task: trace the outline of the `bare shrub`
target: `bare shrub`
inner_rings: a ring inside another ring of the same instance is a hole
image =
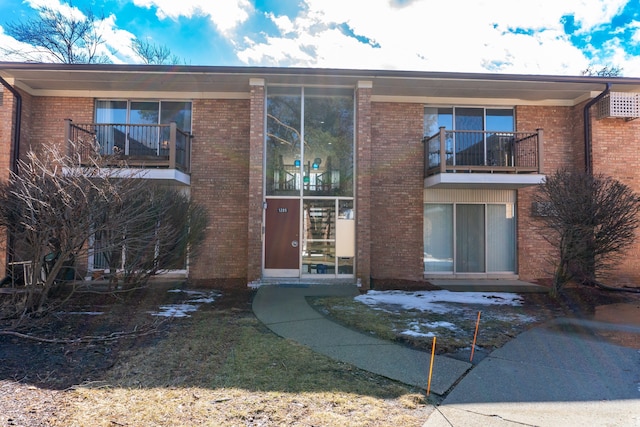
[[[575,280],[582,284],[593,285],[597,283],[597,278],[606,276],[620,261],[620,254],[635,240],[635,231],[639,224],[638,213],[640,209],[640,198],[626,185],[610,177],[602,175],[592,175],[585,172],[570,172],[561,170],[546,178],[534,197],[535,202],[545,207],[545,214],[540,217],[544,225],[543,235],[557,250],[553,281],[555,292],[559,291],[568,281]]]
[[[81,166],[54,147],[47,147],[40,153],[29,152],[24,161],[19,162],[19,173],[13,173],[7,182],[0,182],[0,226],[8,230],[8,254],[13,263],[22,263],[28,274],[13,275],[13,285],[22,280],[20,291],[13,294],[10,304],[0,316],[19,317],[47,312],[51,307],[48,303],[50,295],[64,281],[73,281],[83,276],[77,265],[78,258],[101,254],[106,258],[116,281],[121,279],[128,285],[140,285],[159,270],[186,260],[187,250],[191,250],[191,258],[195,257],[197,244],[202,240],[206,219],[204,211],[191,203],[187,195],[169,188],[159,188],[135,173],[126,173],[127,169],[105,168],[99,155],[89,166]],[[100,248],[91,244],[100,236]]]

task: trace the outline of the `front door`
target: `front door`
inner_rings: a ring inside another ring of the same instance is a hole
[[[280,277],[299,277],[300,250],[299,246],[300,220],[300,199],[268,199],[265,217],[265,276]]]

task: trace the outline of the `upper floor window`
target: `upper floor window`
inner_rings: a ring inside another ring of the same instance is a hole
[[[266,136],[266,195],[315,196],[353,196],[354,138],[354,89],[328,88],[269,87],[267,99]]]
[[[425,107],[424,114],[424,136],[431,136],[438,133],[440,127],[444,127],[448,130],[473,131],[489,131],[510,132],[514,132],[514,110],[511,108],[493,108],[471,107]]]
[[[192,125],[192,103],[187,101],[105,100],[97,100],[95,111],[96,133],[103,153],[111,154],[116,153],[139,156],[169,156],[170,137],[169,123],[175,122],[182,135],[190,133]],[[181,143],[182,148],[186,147]]]
[[[191,102],[185,101],[140,101],[118,100],[98,100],[96,103],[96,123],[125,124],[168,124],[172,122],[176,122],[179,129],[189,132],[191,129]]]

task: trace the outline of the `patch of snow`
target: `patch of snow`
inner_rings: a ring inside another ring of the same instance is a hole
[[[455,325],[449,322],[444,321],[428,322],[423,322],[413,321],[408,324],[409,329],[400,332],[401,335],[416,337],[434,337],[435,335],[434,331],[423,332],[423,330],[430,329],[444,328],[452,330],[458,330],[459,328]]]
[[[200,304],[204,304],[213,303],[217,297],[218,297],[222,294],[217,291],[211,291],[207,292],[190,290],[172,289],[167,292],[174,293],[183,293],[192,297],[183,303],[173,304],[160,306],[159,311],[157,312],[150,312],[151,316],[172,317],[178,318],[185,317],[191,317],[189,313],[194,312],[199,308]]]
[[[512,293],[463,292],[453,292],[445,290],[409,292],[403,291],[377,291],[373,290],[361,295],[355,297],[355,300],[375,308],[381,305],[390,305],[399,307],[400,309],[409,310],[429,311],[436,313],[446,313],[459,310],[459,307],[448,305],[448,303],[492,305],[506,305],[517,306],[522,305],[522,299],[518,294]]]
[[[437,322],[430,322],[423,324],[424,327],[431,328],[444,328],[454,330],[458,329],[457,326],[449,322],[443,321],[439,321]]]
[[[173,304],[169,305],[164,305],[159,307],[160,311],[156,312],[149,313],[154,316],[167,317],[174,317],[178,318],[185,317],[191,317],[188,313],[193,312],[198,310],[198,306],[190,304]]]
[[[401,332],[401,336],[402,335],[419,338],[432,338],[436,336],[434,332],[432,332],[422,333],[417,331],[411,330],[406,330]]]

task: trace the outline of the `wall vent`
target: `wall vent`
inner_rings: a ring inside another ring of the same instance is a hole
[[[597,119],[612,118],[618,118],[635,119],[640,117],[640,93],[610,92],[597,102]]]

